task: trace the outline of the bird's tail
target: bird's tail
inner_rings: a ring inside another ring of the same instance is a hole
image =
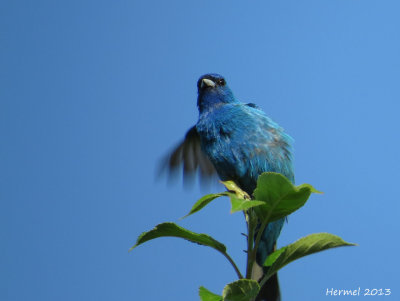
[[[262,286],[256,299],[256,301],[280,301],[281,299],[279,284],[277,273],[274,274],[274,275],[270,277],[266,283]],[[265,268],[260,267],[257,263],[254,263],[253,268],[252,279],[259,280],[260,282],[263,277],[263,275],[267,272]]]
[[[260,291],[256,299],[256,301],[279,301],[281,300],[278,276],[276,272],[272,277],[268,279],[268,280],[260,290]]]

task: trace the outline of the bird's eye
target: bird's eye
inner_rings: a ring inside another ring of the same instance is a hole
[[[217,83],[218,83],[219,86],[224,86],[226,83],[224,79],[219,79]]]

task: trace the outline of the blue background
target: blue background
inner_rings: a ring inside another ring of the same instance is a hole
[[[213,1],[192,1],[1,1],[0,6],[0,240],[0,299],[9,301],[38,300],[198,300],[197,291],[200,284],[219,294],[225,284],[236,279],[234,270],[222,256],[213,250],[177,239],[158,239],[127,253],[140,233],[163,221],[178,221],[202,194],[224,190],[218,184],[202,191],[196,184],[192,189],[184,189],[179,180],[168,185],[165,178],[155,180],[155,171],[162,156],[176,144],[197,120],[196,81],[203,73],[216,72],[223,74],[237,97],[243,101],[256,103],[295,138],[296,183],[311,183],[326,194],[313,196],[306,206],[291,216],[279,240],[280,247],[312,232],[332,232],[360,246],[331,250],[302,259],[286,267],[279,273],[283,300],[325,300],[326,289],[390,288],[394,299],[398,296],[399,246],[399,204],[398,187],[399,157],[400,2],[395,0]],[[229,201],[220,199],[199,213],[178,223],[195,231],[209,233],[226,244],[233,258],[244,268],[244,220],[241,214],[229,215]]]

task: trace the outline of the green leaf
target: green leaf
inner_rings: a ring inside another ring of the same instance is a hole
[[[216,194],[209,194],[204,196],[197,201],[193,206],[189,213],[183,217],[181,219],[185,218],[190,215],[199,211],[207,205],[212,201],[217,198],[223,196],[227,195],[227,193],[218,193]]]
[[[265,267],[271,266],[277,259],[281,254],[282,253],[286,250],[287,246],[285,246],[275,251],[268,256],[264,264]]]
[[[198,244],[211,247],[225,254],[226,252],[226,246],[214,239],[210,236],[205,234],[200,234],[190,231],[175,224],[176,223],[167,222],[158,225],[153,229],[147,232],[142,233],[138,238],[135,245],[128,251],[130,251],[143,243],[156,238],[163,237],[179,237]]]
[[[285,266],[291,262],[300,258],[314,253],[333,248],[344,246],[355,246],[356,244],[346,242],[338,236],[332,234],[326,233],[315,233],[302,238],[293,243],[278,250],[272,253],[267,259],[264,264],[264,266],[270,266],[267,273],[266,277],[268,278],[278,271],[280,269]]]
[[[246,210],[250,208],[262,205],[264,205],[264,202],[260,201],[244,199],[239,198],[234,194],[232,193],[228,193],[231,203],[231,213],[236,213],[234,212]]]
[[[259,218],[263,221],[268,218],[268,223],[277,220],[286,216],[297,210],[305,204],[311,193],[321,193],[312,186],[308,184],[303,184],[296,187],[285,177],[279,173],[268,172],[260,175],[257,181],[257,187],[254,192],[254,198],[259,201],[262,201],[266,204],[256,207],[255,210]]]
[[[199,292],[200,300],[203,301],[222,301],[222,296],[215,294],[206,289],[206,288],[202,286],[199,288]]]
[[[231,205],[231,213],[236,213],[234,212],[246,210],[253,207],[263,205],[264,203],[265,202],[257,201],[250,201],[250,196],[244,191],[237,186],[235,182],[231,181],[222,181],[221,183],[231,192],[224,194],[229,196],[230,197]]]
[[[237,186],[235,182],[231,181],[221,181],[222,184],[226,187],[228,191],[234,192],[238,198],[243,199],[251,199],[249,195],[247,193]]]
[[[225,286],[223,293],[223,301],[248,301],[256,297],[260,289],[258,282],[253,280],[247,279],[241,279]]]

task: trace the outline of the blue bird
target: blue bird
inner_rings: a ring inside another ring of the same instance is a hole
[[[273,122],[262,110],[252,103],[245,103],[238,101],[222,76],[218,74],[205,74],[197,81],[198,95],[197,104],[199,111],[199,118],[197,124],[188,131],[183,142],[178,145],[168,158],[169,171],[173,171],[183,165],[184,175],[188,176],[199,170],[200,176],[209,177],[216,173],[222,181],[232,180],[251,196],[255,188],[258,176],[264,172],[274,172],[281,173],[294,183],[294,176],[291,152],[292,140],[277,123]],[[256,262],[260,266],[274,250],[285,219],[276,221],[269,223],[263,233],[257,252]],[[280,294],[277,274],[265,284],[256,300],[280,301]]]

